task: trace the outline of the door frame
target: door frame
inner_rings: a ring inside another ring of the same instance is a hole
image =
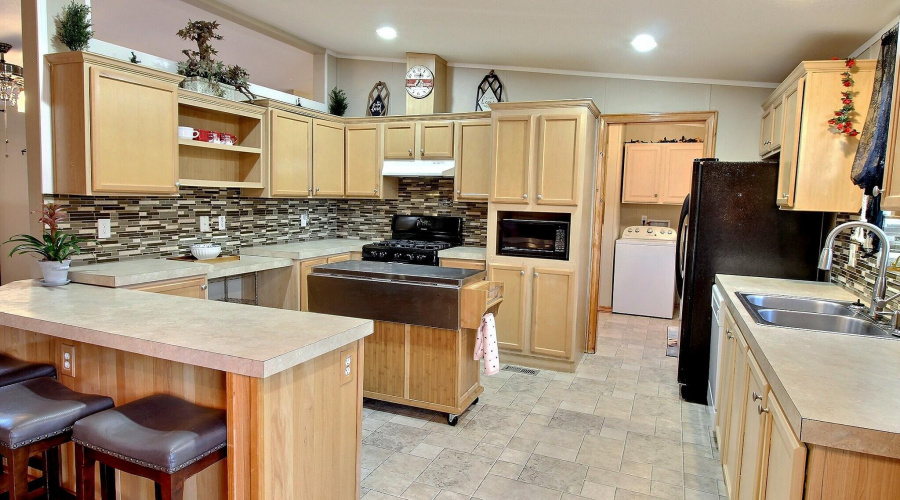
[[[616,197],[606,196],[606,181],[608,177],[607,153],[610,149],[609,138],[609,126],[616,125],[667,123],[704,123],[706,131],[704,138],[704,156],[713,158],[715,154],[718,111],[700,111],[694,112],[627,114],[600,115],[600,125],[597,160],[595,167],[595,191],[592,221],[589,304],[589,317],[587,333],[585,341],[585,353],[596,353],[597,331],[597,320],[600,311],[609,312],[612,308],[599,306],[601,271],[601,259],[604,249],[603,221],[606,213],[610,212],[618,216],[621,196],[621,172],[611,177],[619,182]],[[616,234],[608,234],[606,242],[610,239],[614,242]]]

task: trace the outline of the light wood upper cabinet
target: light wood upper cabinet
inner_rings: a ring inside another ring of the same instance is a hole
[[[702,143],[680,143],[676,144],[664,144],[664,167],[663,174],[660,180],[660,189],[659,198],[661,204],[682,204],[691,190],[694,159],[703,157],[704,147]]]
[[[768,411],[765,415],[766,421],[762,443],[763,447],[760,482],[762,493],[759,497],[760,500],[801,500],[803,496],[807,457],[807,448],[796,438],[780,405],[771,390],[767,395],[766,407]]]
[[[419,152],[421,159],[452,159],[454,151],[454,129],[453,122],[447,121],[427,121],[418,123],[421,132],[421,146]]]
[[[682,204],[685,198],[690,193],[694,159],[703,157],[704,147],[702,143],[639,143],[635,144],[626,144],[622,196],[623,203],[637,203]]]
[[[526,271],[525,267],[500,265],[490,265],[488,274],[490,281],[502,282],[504,286],[502,312],[496,318],[497,340],[500,348],[516,351],[521,351],[524,346],[525,320],[525,309]]]
[[[382,175],[382,156],[380,146],[382,142],[382,126],[377,124],[368,124],[364,125],[346,125],[345,129],[346,165],[346,195],[356,197],[378,198],[380,196]]]
[[[582,149],[581,139],[583,135],[583,116],[579,114],[544,115],[540,117],[540,134],[538,142],[537,167],[537,186],[536,203],[547,205],[576,205],[577,201],[578,178],[579,166],[581,162],[580,153]]]
[[[312,118],[273,109],[270,113],[271,130],[270,135],[270,183],[271,197],[308,197],[312,190],[311,182],[312,170]]]
[[[882,209],[896,211],[900,210],[900,52],[897,59],[896,66],[891,115],[889,130],[889,139],[883,180]]]
[[[455,173],[455,196],[457,200],[464,200],[483,201],[488,199],[490,188],[491,147],[491,120],[479,120],[461,121],[456,124],[456,145],[457,149]]]
[[[571,343],[572,337],[569,333],[571,328],[570,322],[573,317],[575,277],[573,271],[561,269],[541,268],[535,267],[533,271],[532,300],[532,339],[531,352],[539,354],[563,358],[569,357],[572,347]]]
[[[45,56],[50,65],[50,79],[55,193],[82,195],[123,193],[157,195],[177,193],[178,167],[178,102],[177,83],[183,77],[79,51]]]
[[[807,61],[800,64],[764,104],[764,109],[771,109],[773,146],[780,145],[778,190],[776,194],[777,204],[783,209],[830,212],[855,212],[859,210],[862,191],[849,179],[860,138],[839,134],[827,123],[834,115],[834,110],[840,107],[840,92],[846,90],[841,81],[846,68],[843,61]],[[869,108],[874,80],[875,60],[857,60],[853,73],[854,111],[852,118],[853,127],[862,132]]]
[[[758,365],[752,355],[748,353],[749,378],[748,395],[744,402],[745,423],[743,430],[743,442],[740,473],[739,492],[736,498],[743,499],[753,499],[758,498],[760,487],[761,466],[766,419],[769,386]]]
[[[494,143],[491,182],[491,194],[490,201],[496,203],[529,204],[528,194],[530,190],[530,174],[533,161],[532,149],[533,121],[532,114],[522,116],[506,116],[496,118],[494,122]]]
[[[313,196],[318,197],[342,197],[344,193],[344,125],[316,119],[313,123]]]
[[[760,156],[765,157],[772,149],[772,142],[774,126],[774,119],[775,115],[773,112],[773,108],[771,106],[765,110],[762,118],[759,149]]]
[[[411,122],[394,122],[385,124],[384,129],[384,158],[389,159],[413,159],[416,139],[416,124]]]

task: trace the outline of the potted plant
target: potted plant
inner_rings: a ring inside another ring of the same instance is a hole
[[[87,5],[79,4],[74,1],[65,6],[56,19],[57,25],[57,39],[72,51],[80,51],[85,49],[93,36],[92,24],[89,18],[91,8]]]
[[[329,105],[329,113],[338,116],[343,116],[348,108],[348,102],[346,94],[343,90],[338,88],[335,86],[331,91],[329,97],[330,102]]]
[[[79,244],[86,241],[76,236],[62,232],[58,229],[58,225],[65,217],[67,207],[51,203],[45,203],[39,220],[48,228],[41,240],[29,234],[21,234],[12,237],[4,243],[13,243],[18,244],[10,251],[9,256],[16,255],[34,254],[43,258],[39,262],[44,279],[43,284],[50,286],[64,285],[68,283],[68,272],[71,261],[70,257],[81,252]]]
[[[186,77],[181,86],[185,89],[238,101],[237,91],[252,100],[256,97],[249,90],[249,73],[238,65],[228,66],[212,57],[218,53],[210,44],[210,40],[223,40],[222,36],[215,32],[220,26],[217,21],[189,21],[185,28],[178,30],[177,35],[184,40],[190,40],[197,43],[197,50],[184,49],[182,52],[188,59],[178,63],[178,73]]]

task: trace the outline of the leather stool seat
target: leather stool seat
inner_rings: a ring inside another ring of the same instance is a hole
[[[56,378],[56,368],[52,365],[26,362],[0,353],[0,387],[18,383],[28,380],[37,378],[46,377]]]
[[[86,448],[142,466],[169,474],[173,474],[224,448],[227,440],[227,423],[225,410],[202,407],[170,395],[158,394],[92,415],[77,422],[73,429],[73,441]]]
[[[79,419],[114,406],[113,400],[109,397],[77,393],[52,378],[43,377],[24,381],[16,384],[0,387],[0,446],[9,449],[15,449],[68,432]]]

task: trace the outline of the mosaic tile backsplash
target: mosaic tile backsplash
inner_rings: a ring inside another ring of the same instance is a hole
[[[862,252],[857,251],[857,258],[855,267],[849,267],[850,247],[850,231],[844,231],[836,237],[835,242],[831,281],[838,284],[859,296],[867,305],[872,294],[876,277],[878,273],[877,262],[877,256],[862,258]],[[900,274],[889,271],[887,275],[887,296],[900,293]],[[857,215],[839,214],[835,223],[839,224],[853,220],[858,220]],[[886,309],[893,311],[898,309],[898,301],[887,304]]]
[[[465,219],[465,245],[486,246],[487,203],[453,202],[453,179],[421,178],[402,178],[400,184],[398,200],[342,200],[264,199],[241,197],[239,190],[182,188],[177,197],[94,197],[59,195],[47,195],[45,200],[70,205],[70,218],[60,227],[74,232],[91,241],[83,245],[83,253],[74,257],[73,265],[141,258],[152,258],[188,255],[191,244],[212,242],[223,245],[223,254],[236,254],[242,246],[264,245],[330,238],[375,239],[389,238],[392,214],[459,215]],[[111,219],[111,238],[96,241],[97,219]],[[210,216],[211,233],[200,233],[199,221],[200,216]],[[218,230],[217,219],[221,215],[226,216],[226,230]],[[301,227],[301,215],[308,212],[309,220],[307,227]]]

